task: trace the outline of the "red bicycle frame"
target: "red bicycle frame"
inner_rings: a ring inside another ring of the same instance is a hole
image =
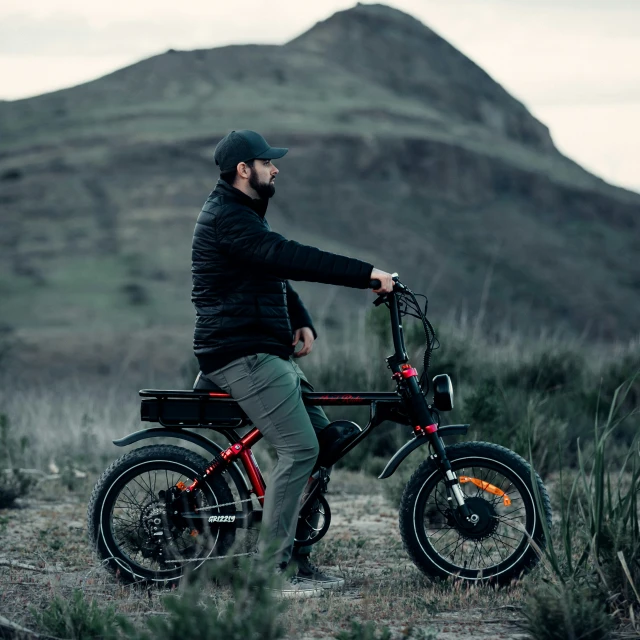
[[[397,405],[401,400],[401,396],[395,392],[387,393],[370,392],[366,393],[322,393],[312,392],[304,395],[304,404],[325,406],[330,405],[369,405],[371,409],[371,417],[369,423],[358,437],[344,450],[343,455],[359,442],[376,426],[383,421],[390,418],[397,420],[401,419],[393,410],[393,405]],[[226,449],[219,452],[209,464],[202,479],[197,479],[186,489],[190,492],[196,489],[209,475],[222,467],[227,467],[239,459],[244,469],[252,487],[252,492],[263,506],[266,486],[263,476],[251,449],[264,435],[255,427],[246,434],[234,442]],[[202,395],[223,399],[233,400],[229,394],[216,392],[203,392]],[[157,392],[149,390],[144,393],[156,396]],[[379,403],[387,404],[387,410],[382,409]],[[219,429],[231,437],[228,429]],[[192,397],[196,392],[186,392]]]

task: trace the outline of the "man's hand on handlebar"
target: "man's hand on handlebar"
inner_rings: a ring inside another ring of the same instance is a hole
[[[372,290],[378,294],[383,294],[392,292],[394,288],[394,282],[392,278],[393,276],[392,274],[373,268],[370,276],[370,280],[377,280],[380,284],[379,288]]]

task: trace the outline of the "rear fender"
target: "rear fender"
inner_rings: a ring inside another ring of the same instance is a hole
[[[399,449],[389,461],[384,469],[378,478],[385,479],[391,476],[406,457],[417,448],[429,443],[429,437],[425,435],[416,437],[408,442]],[[470,425],[466,424],[464,425],[450,425],[439,427],[437,433],[440,437],[465,435]]]
[[[191,442],[201,447],[207,451],[214,457],[224,450],[221,446],[206,437],[191,431],[183,430],[174,430],[166,428],[152,428],[138,431],[119,439],[112,441],[116,446],[123,447],[147,438],[171,438],[180,439]],[[242,500],[244,500],[250,497],[250,488],[245,477],[237,463],[233,462],[227,469],[236,486]],[[242,503],[246,505],[250,503]]]

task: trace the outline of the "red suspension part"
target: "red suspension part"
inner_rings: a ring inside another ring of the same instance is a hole
[[[249,478],[254,491],[260,503],[263,504],[266,485],[263,477],[253,454],[251,447],[263,437],[258,429],[254,428],[243,437],[240,442],[241,447],[240,456],[242,462],[245,470]]]
[[[434,423],[423,427],[419,425],[415,426],[414,429],[415,433],[419,436],[433,433],[437,431],[438,425]]]
[[[258,429],[254,428],[245,435],[239,442],[232,445],[215,456],[212,462],[206,470],[204,476],[205,478],[222,466],[226,467],[233,462],[236,458],[240,457],[249,477],[254,490],[262,504],[265,488],[265,483],[256,461],[250,449],[253,445],[261,439],[262,435]],[[192,491],[198,487],[200,483],[197,478],[188,488],[187,491]]]
[[[391,377],[399,382],[404,378],[406,379],[411,377],[418,376],[418,371],[408,363],[405,363],[400,366],[401,371],[394,373]]]
[[[263,505],[266,486],[264,479],[251,449],[247,448],[241,452],[240,457],[246,472],[249,478],[254,491],[261,505]]]
[[[409,364],[405,364],[401,365],[401,374],[404,379],[411,377],[418,376],[418,374],[417,369],[416,369]]]

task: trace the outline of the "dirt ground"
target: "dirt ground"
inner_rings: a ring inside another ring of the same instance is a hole
[[[336,470],[327,496],[333,513],[332,526],[312,558],[329,572],[346,577],[345,589],[337,592],[326,592],[322,597],[300,601],[286,613],[289,638],[333,638],[340,629],[348,629],[352,619],[374,620],[378,627],[388,626],[395,637],[407,637],[409,628],[415,629],[411,637],[465,640],[488,638],[513,640],[528,637],[518,628],[523,592],[521,584],[498,592],[485,588],[432,584],[423,578],[404,552],[398,531],[397,512],[382,495],[381,482],[362,474]],[[121,585],[101,569],[89,551],[86,535],[86,491],[73,493],[61,488],[57,491],[48,490],[51,496],[31,497],[20,500],[17,508],[0,510],[0,616],[27,627],[33,625],[32,608],[45,607],[56,593],[66,594],[79,587],[90,597],[115,604],[118,610],[134,617],[152,614],[162,609],[157,592]]]

